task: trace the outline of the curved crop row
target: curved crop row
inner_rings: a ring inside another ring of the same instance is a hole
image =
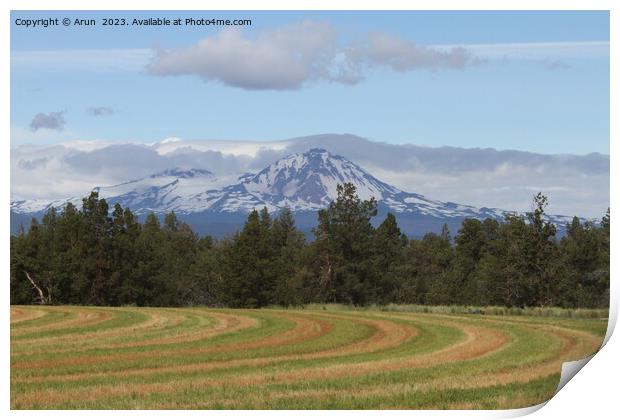
[[[538,403],[550,398],[557,385],[562,362],[577,359],[595,352],[602,342],[603,321],[554,320],[526,317],[498,317],[378,312],[278,310],[247,310],[196,308],[19,307],[11,307],[11,407],[17,408],[514,408]]]

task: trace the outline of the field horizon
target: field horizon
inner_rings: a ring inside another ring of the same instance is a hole
[[[605,311],[541,312],[541,316],[482,314],[459,306],[461,313],[448,313],[443,307],[398,307],[357,310],[339,306],[313,305],[304,309],[157,308],[61,306],[11,306],[11,409],[19,409],[345,409],[500,409],[532,406],[550,399],[557,388],[562,363],[591,355],[600,348],[608,321],[599,317]]]

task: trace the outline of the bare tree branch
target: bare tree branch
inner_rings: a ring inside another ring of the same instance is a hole
[[[27,271],[23,270],[23,271],[27,278],[35,289],[36,289],[39,295],[39,298],[40,304],[50,304],[51,302],[51,291],[49,287],[47,288],[48,292],[48,296],[46,297],[42,289],[38,286],[30,275]]]

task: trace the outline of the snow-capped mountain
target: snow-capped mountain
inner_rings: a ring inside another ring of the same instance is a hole
[[[158,213],[172,210],[179,204],[177,201],[196,194],[204,190],[217,181],[215,175],[208,170],[200,169],[188,169],[172,168],[143,178],[129,181],[112,186],[96,187],[92,190],[98,192],[100,197],[104,198],[111,203],[119,203],[124,207],[128,207],[140,213],[154,212]],[[69,199],[49,201],[43,200],[11,200],[11,212],[20,213],[29,213],[44,212],[50,207],[61,207],[69,201],[79,207],[82,201],[82,197],[74,197]]]
[[[11,208],[11,213],[22,214],[34,214],[46,212],[51,207],[60,208],[70,202],[79,207],[82,198],[76,197],[72,197],[70,198],[53,200],[35,199],[30,200],[24,199],[12,199],[10,204]]]
[[[341,156],[333,154],[326,150],[314,148],[302,153],[293,154],[278,160],[256,174],[244,174],[239,176],[236,183],[220,188],[214,188],[217,179],[213,173],[203,169],[171,169],[143,178],[108,187],[97,187],[93,189],[112,204],[119,203],[140,215],[152,212],[161,214],[172,211],[196,219],[197,215],[217,215],[218,221],[227,214],[244,214],[263,207],[276,211],[287,206],[296,213],[313,212],[326,207],[337,198],[337,185],[349,182],[354,185],[361,199],[376,198],[381,212],[392,211],[402,220],[429,223],[433,226],[449,222],[455,226],[464,218],[502,218],[509,212],[492,208],[481,208],[449,202],[436,201],[415,193],[406,192],[382,182],[354,163]],[[43,212],[53,205],[58,207],[69,201],[79,205],[80,199],[72,199],[49,202],[38,200],[16,200],[11,202],[11,212],[18,214]],[[570,219],[563,216],[551,216],[554,223],[563,224]]]
[[[337,184],[352,183],[356,188],[358,196],[362,199],[369,199],[373,197],[379,199],[399,191],[395,188],[380,181],[369,174],[355,164],[340,156],[334,155],[323,149],[312,149],[305,153],[294,154],[279,160],[244,182],[244,189],[266,202],[271,203],[279,207],[288,206],[294,210],[314,210],[326,207],[337,197]]]
[[[139,213],[153,212],[157,213],[170,211],[182,206],[185,198],[193,196],[204,190],[218,180],[209,170],[199,169],[192,169],[186,170],[178,168],[173,168],[150,176],[146,178],[135,180],[109,187],[97,187],[93,190],[98,191],[100,196],[113,203],[119,203],[124,207],[134,209]]]
[[[349,181],[354,184],[360,198],[367,199],[374,197],[378,199],[397,192],[398,190],[378,180],[353,163],[340,156],[334,155],[323,149],[312,149],[306,152],[290,155],[275,162],[256,174],[246,174],[240,177],[238,183],[219,190],[209,190],[191,198],[194,204],[191,208],[202,207],[202,210],[209,210],[219,212],[246,212],[258,207],[266,207],[271,211],[287,206],[294,211],[312,211],[327,207],[337,196],[336,186]]]
[[[248,212],[255,208],[267,207],[271,212],[287,206],[294,211],[314,211],[326,207],[337,198],[337,185],[349,182],[355,186],[358,196],[362,199],[374,198],[391,211],[398,213],[416,213],[436,217],[502,217],[505,212],[497,209],[483,209],[451,203],[445,203],[428,199],[421,195],[402,191],[379,180],[354,163],[341,156],[333,154],[324,149],[312,149],[306,152],[290,155],[275,162],[255,175],[241,177],[239,183],[219,190],[209,190],[190,198],[191,205],[176,209],[186,212],[211,210],[217,212]]]

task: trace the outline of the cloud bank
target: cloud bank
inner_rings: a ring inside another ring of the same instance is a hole
[[[104,142],[74,142],[51,146],[21,146],[11,150],[11,198],[28,198],[55,199],[84,196],[95,186],[113,185],[153,174],[170,168],[205,169],[214,173],[219,181],[210,187],[220,187],[234,183],[239,176],[248,172],[255,173],[281,157],[315,147],[325,148],[358,164],[376,177],[405,191],[420,193],[432,199],[521,211],[531,211],[531,199],[536,192],[542,191],[550,197],[550,213],[600,218],[609,205],[609,156],[595,153],[587,155],[547,155],[516,151],[500,151],[492,149],[437,148],[412,145],[394,145],[371,141],[352,135],[327,134],[275,142],[227,141],[188,141],[172,139],[152,144],[112,144]]]

